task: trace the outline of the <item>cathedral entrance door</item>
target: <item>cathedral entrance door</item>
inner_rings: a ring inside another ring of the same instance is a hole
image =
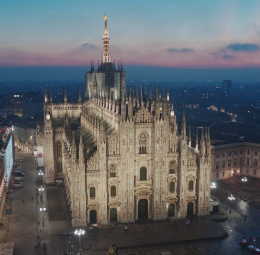
[[[110,211],[110,222],[117,222],[117,210],[114,208],[113,207]]]
[[[140,201],[139,199],[138,208],[138,220],[148,219],[148,203],[147,199],[141,199]]]
[[[97,223],[97,219],[96,210],[91,210],[90,213],[90,224],[96,224]]]
[[[187,216],[192,216],[193,214],[193,207],[194,207],[192,202],[189,202],[187,205]]]
[[[170,204],[168,208],[168,217],[174,217],[175,215],[175,205],[174,204]]]

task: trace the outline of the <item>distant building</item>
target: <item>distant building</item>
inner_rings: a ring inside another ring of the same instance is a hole
[[[260,178],[260,164],[259,166],[260,158],[260,144],[255,143],[243,142],[235,143],[219,145],[212,145],[211,156],[212,154],[211,164],[212,162],[212,175],[211,180],[219,180],[229,178],[233,176],[242,175],[246,175]]]
[[[0,107],[0,116],[5,117],[3,118],[7,118],[9,116],[13,116],[14,114],[14,110],[13,105],[7,104],[8,105],[4,105]]]
[[[38,150],[37,149],[37,137],[36,122],[32,121],[24,120],[19,119],[21,120],[18,120],[14,121],[14,133],[15,147],[16,147],[20,150],[21,150],[30,154],[34,154],[34,151]]]
[[[22,118],[24,119],[31,118],[35,116],[38,117],[42,117],[43,119],[43,103],[41,102],[24,102],[22,106]]]
[[[1,138],[2,142],[0,145],[0,220],[2,215],[4,207],[6,194],[7,191],[9,186],[10,178],[13,169],[14,157],[14,152],[12,129],[11,127],[0,127],[1,131],[5,131],[1,133]],[[5,208],[6,211],[9,208]]]
[[[232,81],[230,80],[223,80],[222,85],[222,91],[220,101],[220,110],[221,112],[225,112],[226,111],[227,101],[228,100],[227,97],[229,97],[231,95]]]
[[[223,80],[222,85],[222,90],[225,97],[226,95],[226,97],[231,95],[232,84],[232,80]]]
[[[16,115],[20,117],[22,116],[22,105],[24,101],[24,99],[23,94],[19,93],[15,93],[17,94],[11,94],[9,100],[10,102],[13,106],[14,115]]]

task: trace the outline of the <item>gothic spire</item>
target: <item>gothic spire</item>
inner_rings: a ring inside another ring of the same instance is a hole
[[[128,117],[130,120],[133,116],[133,101],[131,89],[131,85],[130,84],[129,93],[128,108]]]
[[[49,102],[52,103],[52,95],[51,88],[51,84],[49,84]]]
[[[82,103],[80,102],[82,102],[81,91],[81,85],[79,88],[79,93],[78,102]]]
[[[103,56],[102,63],[104,63],[111,62],[111,56],[109,50],[109,40],[110,40],[107,28],[107,17],[105,14],[104,19],[105,23],[105,27],[103,37]]]
[[[196,130],[196,149],[198,152],[198,127]]]
[[[189,147],[191,147],[191,126],[189,126]]]
[[[63,84],[63,99],[64,103],[67,103],[67,99],[66,88],[65,84]]]
[[[48,95],[47,90],[47,86],[45,83],[45,94],[44,99],[45,103],[48,103]]]
[[[183,107],[183,115],[182,126],[181,133],[183,137],[186,137],[186,127],[185,114],[185,110]]]

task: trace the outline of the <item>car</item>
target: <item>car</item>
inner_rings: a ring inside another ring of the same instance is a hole
[[[13,170],[17,171],[21,171],[25,172],[25,170],[20,167],[18,167]]]
[[[26,172],[22,169],[15,169],[14,172],[21,172],[25,173]]]
[[[14,185],[14,188],[22,188],[24,186],[20,183],[14,183],[13,187]]]
[[[25,174],[23,172],[15,172],[15,177],[20,177],[18,176],[23,177]]]
[[[250,244],[252,245],[248,245],[247,248],[247,249],[250,253],[254,252],[252,253],[260,254],[260,249],[254,245]]]
[[[25,174],[25,171],[21,170],[14,170],[14,173],[21,173]]]
[[[243,182],[247,182],[247,180],[248,182],[247,177],[244,177],[240,180]]]
[[[22,181],[23,179],[23,177],[19,176],[15,176],[15,181]]]
[[[19,160],[21,162],[23,162],[23,157],[20,157]]]
[[[21,184],[23,187],[23,183],[19,181],[15,181],[14,184]]]

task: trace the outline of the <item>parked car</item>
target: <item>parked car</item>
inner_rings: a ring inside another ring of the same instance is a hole
[[[15,175],[17,173],[21,173],[25,174],[26,173],[22,170],[14,170]]]
[[[20,167],[18,167],[13,170],[17,171],[21,171],[25,172],[25,170]]]
[[[19,177],[23,177],[25,174],[22,172],[15,172],[15,178],[16,176]]]
[[[252,252],[255,253],[260,254],[260,249],[257,248],[259,247],[255,247],[257,246],[250,244],[252,245],[248,245],[247,248],[247,249],[251,254]]]
[[[19,176],[15,176],[15,181],[22,181],[23,179],[23,177]]]
[[[23,183],[19,181],[15,181],[14,184],[21,184],[23,187],[24,184]]]
[[[14,185],[14,188],[22,188],[24,186],[20,183],[14,183],[13,187]]]
[[[25,175],[25,171],[22,169],[15,169],[14,171],[15,173],[20,172],[24,173]]]

